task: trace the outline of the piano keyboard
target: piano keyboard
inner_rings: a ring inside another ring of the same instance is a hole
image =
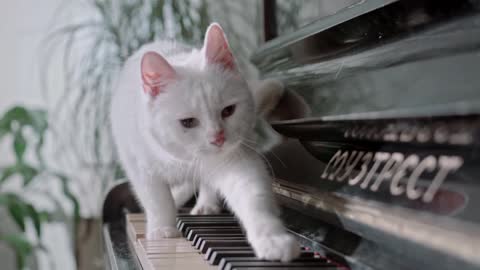
[[[290,269],[294,270],[313,269],[319,268],[327,270],[332,269],[347,269],[303,247],[300,258],[288,263],[261,260],[255,257],[254,251],[250,246],[242,229],[233,215],[229,214],[194,216],[180,213],[177,217],[177,227],[184,237],[178,238],[169,238],[153,241],[145,239],[145,216],[141,214],[127,214],[127,233],[142,266],[144,270],[183,269],[208,270],[212,269],[233,270],[258,270],[262,269],[275,270],[285,270]]]

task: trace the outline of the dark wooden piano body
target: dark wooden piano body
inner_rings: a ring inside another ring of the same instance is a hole
[[[287,139],[267,155],[276,179],[273,188],[283,208],[283,217],[289,229],[296,233],[303,244],[351,269],[480,269],[480,119],[480,1],[404,1],[366,0],[302,27],[294,32],[276,37],[276,10],[265,10],[267,42],[251,58],[264,78],[275,78],[283,81],[287,89],[305,101],[309,115],[273,122],[273,128]],[[113,269],[141,269],[135,255],[128,246],[123,219],[125,208],[134,213],[139,210],[125,183],[113,189],[107,198],[104,209],[104,234],[107,260]],[[275,1],[265,1],[270,8],[275,7]]]

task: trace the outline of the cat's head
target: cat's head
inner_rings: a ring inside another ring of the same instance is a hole
[[[255,124],[256,114],[252,96],[245,81],[239,73],[233,56],[222,28],[217,24],[211,24],[207,30],[203,47],[201,51],[195,51],[191,54],[202,54],[192,57],[195,64],[181,65],[177,63],[169,63],[166,58],[155,52],[148,52],[143,55],[141,66],[141,73],[143,85],[143,94],[145,98],[146,127],[156,143],[173,155],[177,158],[186,160],[211,156],[219,156],[236,148],[242,143],[246,143],[246,137],[250,135]]]

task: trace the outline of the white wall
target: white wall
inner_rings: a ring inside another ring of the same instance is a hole
[[[42,40],[48,32],[53,15],[61,0],[44,0],[40,1],[30,0],[21,0],[17,1],[5,1],[0,4],[0,35],[1,39],[0,46],[0,80],[1,84],[0,97],[0,110],[3,111],[9,106],[15,103],[22,103],[30,105],[40,105],[44,104],[39,86],[38,69],[39,65],[38,50]]]
[[[16,103],[30,106],[43,107],[47,105],[47,101],[41,90],[40,81],[41,58],[40,54],[44,40],[53,27],[73,20],[77,16],[70,16],[75,11],[80,11],[69,7],[66,11],[70,10],[71,14],[63,12],[59,17],[61,5],[65,6],[68,1],[60,0],[17,0],[13,1],[1,1],[0,6],[0,114]],[[75,268],[68,235],[66,228],[62,223],[50,225],[44,228],[44,243],[49,249],[57,269],[71,269]],[[0,268],[7,269],[14,265],[14,257],[5,251],[4,247],[0,247]],[[0,166],[12,161],[12,152],[6,142],[0,145]],[[0,217],[0,232],[12,231],[11,224],[7,225],[4,217]],[[40,269],[50,269],[49,263],[43,256],[40,260]],[[52,63],[53,70],[61,70],[61,63],[59,58]],[[54,83],[55,87],[61,87],[62,83],[60,75]],[[58,89],[50,89],[50,93],[58,93]]]

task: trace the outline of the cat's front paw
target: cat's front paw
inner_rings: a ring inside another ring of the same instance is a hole
[[[196,204],[194,208],[191,210],[190,214],[195,215],[211,215],[218,214],[220,213],[222,209],[216,204]]]
[[[147,232],[146,238],[149,240],[160,240],[166,238],[175,238],[180,237],[180,233],[175,227],[171,227],[167,226],[169,227],[162,227],[156,228]]]
[[[251,243],[253,247],[258,258],[262,259],[271,260],[279,260],[283,262],[288,262],[296,258],[300,255],[300,247],[296,240],[295,240],[293,236],[287,233],[280,233],[263,236],[259,236],[252,240]]]

